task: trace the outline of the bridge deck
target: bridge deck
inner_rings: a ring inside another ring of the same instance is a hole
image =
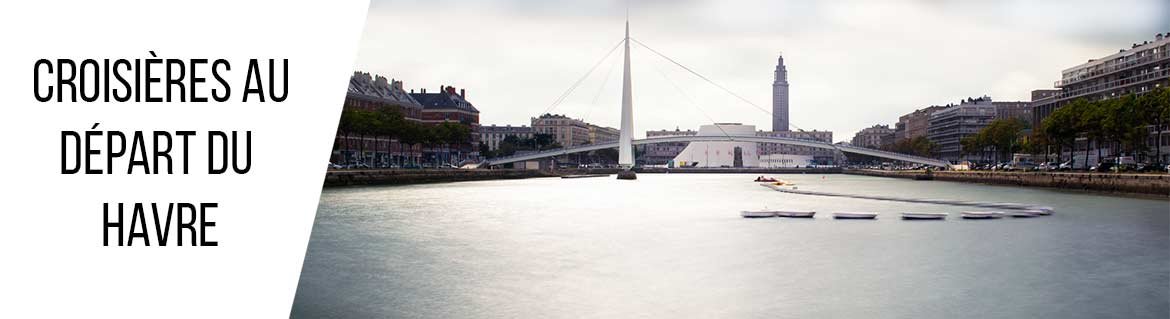
[[[772,143],[832,149],[843,152],[857,154],[946,168],[950,163],[941,160],[911,155],[845,145],[832,144],[819,141],[776,137],[746,136],[671,136],[633,140],[633,145],[680,142],[726,142],[730,141],[745,142]],[[573,147],[520,155],[490,159],[480,164],[480,166],[490,166],[558,156],[568,154],[619,147],[618,142],[611,142]]]

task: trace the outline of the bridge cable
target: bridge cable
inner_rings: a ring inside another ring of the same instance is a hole
[[[688,95],[673,81],[657,66],[652,64],[651,66],[661,75],[664,80],[677,90],[680,95],[698,111],[719,129],[725,137],[729,138],[729,140],[734,140],[717,122],[699,106],[697,102]]]
[[[619,47],[626,41],[622,39],[601,59],[596,63],[580,78],[575,82],[551,104],[540,114],[546,114],[550,112],[562,103],[568,95],[569,95],[603,62]]]
[[[632,41],[647,49],[662,58],[685,70],[703,80],[722,90],[736,98],[775,118],[777,116],[766,109],[761,107],[744,97],[717,83],[688,67],[665,55],[634,38],[631,38]],[[803,130],[803,129],[789,122],[789,125],[799,130]]]
[[[618,63],[614,62],[615,63],[611,63],[604,77],[602,82],[590,103],[589,107],[585,115],[582,120],[587,123],[594,109],[596,109],[597,102],[601,94],[604,92],[605,86],[608,82],[608,80],[611,76]]]

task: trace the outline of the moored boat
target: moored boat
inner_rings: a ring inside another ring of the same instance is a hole
[[[1041,215],[1050,215],[1054,213],[1054,209],[1052,207],[1046,206],[1033,206],[1028,208],[1028,210],[1031,210],[1036,211]]]
[[[1013,211],[1008,212],[1008,215],[1015,218],[1026,218],[1035,217],[1043,215],[1043,212],[1039,210],[1019,210]]]
[[[814,217],[815,213],[814,211],[787,211],[781,210],[776,212],[776,216],[780,217],[799,218],[810,218]]]
[[[741,216],[745,218],[758,218],[777,217],[777,211],[761,210],[763,211],[741,211]]]
[[[833,214],[835,219],[876,219],[878,213],[868,212],[837,212]]]
[[[907,220],[942,220],[946,218],[948,214],[946,213],[940,213],[918,212],[903,212],[902,215],[902,219]]]
[[[991,219],[1000,218],[1004,216],[1004,212],[992,211],[966,211],[961,213],[961,217],[964,219]]]

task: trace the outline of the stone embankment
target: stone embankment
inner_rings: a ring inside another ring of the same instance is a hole
[[[360,185],[395,185],[448,182],[506,179],[519,179],[539,177],[551,177],[560,176],[560,174],[546,171],[515,169],[498,169],[494,170],[478,169],[473,170],[453,169],[369,169],[367,170],[331,170],[327,171],[324,183],[324,187]]]
[[[380,169],[334,170],[327,171],[324,183],[324,187],[363,185],[396,185],[487,180],[536,178],[534,177],[554,177],[570,175],[617,174],[620,170],[616,168],[601,168],[583,169],[558,169],[554,171],[543,170],[507,169]],[[817,174],[832,173],[840,173],[841,169],[835,168],[702,168],[666,169],[662,168],[635,168],[636,173],[745,173],[788,174],[811,173]]]
[[[928,179],[947,181],[968,182],[1005,185],[1035,187],[1047,187],[1069,189],[1170,196],[1170,175],[1157,173],[1151,174],[1123,173],[1061,172],[1010,172],[988,171],[935,171],[930,173]],[[922,171],[900,171],[866,170],[852,169],[843,172],[850,174],[885,177],[923,179],[927,174]]]

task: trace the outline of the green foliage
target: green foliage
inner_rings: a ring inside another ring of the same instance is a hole
[[[927,138],[923,136],[919,136],[911,139],[896,141],[889,151],[907,154],[911,154],[926,157],[930,157],[937,150],[938,146]]]
[[[1170,122],[1170,88],[1160,88],[1139,96],[1128,94],[1120,98],[1094,101],[1078,99],[1057,109],[1041,122],[1040,128],[1036,131],[1033,138],[1039,143],[1055,145],[1061,148],[1068,147],[1072,148],[1077,137],[1084,137],[1100,146],[1112,145],[1113,155],[1118,155],[1122,153],[1145,154],[1149,151],[1146,141],[1149,136],[1147,126],[1152,125],[1160,127]],[[1160,153],[1160,142],[1156,144],[1155,154]]]
[[[968,154],[973,154],[990,150],[996,155],[996,161],[1001,161],[1006,158],[1010,158],[1011,154],[1024,148],[1027,142],[1022,133],[1029,125],[1022,120],[1015,118],[1008,119],[1000,119],[993,121],[987,126],[982,129],[976,134],[963,138],[961,141],[962,150]]]
[[[446,122],[435,125],[429,125],[406,119],[395,107],[383,107],[375,110],[349,109],[344,109],[339,120],[338,131],[344,135],[356,134],[363,136],[385,136],[397,139],[400,143],[410,146],[419,144],[434,145],[462,144],[470,142],[472,133],[470,125],[460,123]]]

